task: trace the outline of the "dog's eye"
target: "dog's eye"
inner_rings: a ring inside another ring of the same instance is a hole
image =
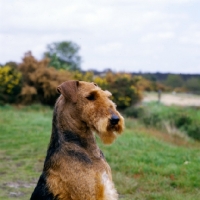
[[[89,99],[87,100],[94,101],[95,99],[95,95],[93,93],[91,94],[85,98]]]

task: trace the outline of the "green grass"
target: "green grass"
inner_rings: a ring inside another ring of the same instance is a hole
[[[178,146],[166,139],[167,135],[157,132],[157,137],[153,134],[154,130],[145,128],[136,122],[130,119],[126,119],[126,129],[123,135],[118,138],[115,143],[109,146],[104,145],[98,140],[100,146],[104,153],[106,158],[112,169],[114,182],[120,194],[120,199],[127,200],[131,200],[135,199],[142,200],[152,200],[156,199],[161,200],[180,200],[184,199],[191,200],[195,200],[199,199],[200,193],[200,143],[188,140],[183,146]],[[22,108],[15,108],[7,106],[8,107],[0,107],[0,177],[0,199],[4,200],[13,199],[25,200],[29,199],[32,192],[41,172],[51,131],[52,109],[40,106],[34,106]]]

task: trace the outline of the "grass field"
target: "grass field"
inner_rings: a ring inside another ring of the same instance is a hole
[[[200,194],[200,143],[190,140],[186,140],[162,133],[156,130],[150,128],[146,129],[135,121],[126,118],[126,129],[123,135],[119,137],[113,145],[109,146],[105,146],[97,139],[100,146],[104,153],[107,160],[112,168],[114,181],[120,195],[120,199],[125,200],[131,200],[135,199],[140,200],[184,200],[199,200]],[[21,108],[5,107],[0,107],[0,196],[0,200],[6,200],[10,199],[25,200],[29,199],[42,169],[45,155],[51,132],[51,127],[52,109],[36,105],[34,106]]]

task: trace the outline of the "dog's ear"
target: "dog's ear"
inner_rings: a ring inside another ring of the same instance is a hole
[[[77,91],[79,83],[79,81],[77,81],[71,80],[73,81],[68,81],[64,82],[60,85],[57,87],[57,91],[58,93],[63,95],[64,96],[66,100],[73,101],[71,102],[76,103],[77,101]]]

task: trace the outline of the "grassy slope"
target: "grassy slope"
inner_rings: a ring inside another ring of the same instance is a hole
[[[125,200],[140,199],[145,199],[180,200],[184,199],[191,200],[199,199],[200,193],[200,170],[199,166],[200,162],[200,144],[191,141],[181,146],[174,145],[170,142],[165,142],[167,136],[156,131],[157,135],[151,130],[147,130],[139,125],[135,122],[130,120],[126,120],[127,124],[127,128],[123,135],[119,137],[117,141],[112,146],[105,146],[97,139],[113,171],[113,178],[121,198]],[[0,108],[0,176],[0,199],[4,200],[11,199],[17,199],[24,200],[29,198],[36,182],[41,172],[46,150],[49,140],[51,129],[52,110],[42,107],[36,107],[20,109],[6,108]],[[167,138],[167,141],[174,141]],[[156,136],[155,135],[159,136],[159,140]]]

